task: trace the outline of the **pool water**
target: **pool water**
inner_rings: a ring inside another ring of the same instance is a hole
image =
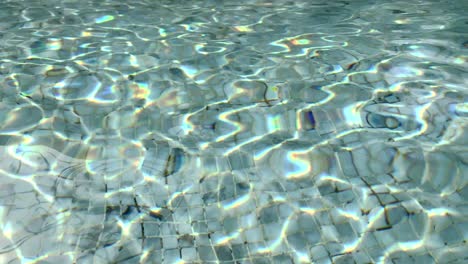
[[[16,1],[0,1],[0,263],[397,263],[468,263],[468,15],[468,2],[462,0],[428,1],[363,1],[211,0],[178,1],[160,0],[115,1],[41,0]]]

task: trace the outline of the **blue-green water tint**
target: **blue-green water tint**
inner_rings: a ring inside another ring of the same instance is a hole
[[[467,75],[468,22],[466,1],[199,1],[2,1],[0,7],[0,263],[467,263],[468,104]]]

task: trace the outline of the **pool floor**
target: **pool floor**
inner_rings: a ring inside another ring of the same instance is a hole
[[[17,1],[0,0],[0,263],[42,264],[67,263],[371,263],[468,263],[468,28],[468,1],[380,1],[308,1],[304,0],[178,1],[150,0],[125,1],[39,0]]]

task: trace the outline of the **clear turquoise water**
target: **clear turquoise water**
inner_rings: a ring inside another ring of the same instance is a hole
[[[2,1],[0,7],[0,263],[467,263],[468,133],[468,22],[466,1],[226,1]]]

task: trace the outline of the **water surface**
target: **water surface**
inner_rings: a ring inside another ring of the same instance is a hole
[[[0,263],[467,263],[468,130],[468,22],[466,1],[305,1],[267,0],[243,1],[14,1],[2,0],[0,10]]]

